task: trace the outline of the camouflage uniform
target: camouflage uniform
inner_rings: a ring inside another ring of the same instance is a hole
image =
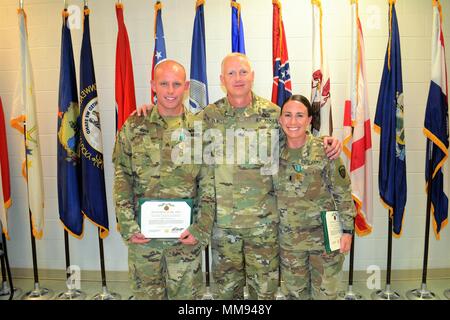
[[[281,151],[279,173],[273,178],[276,186],[278,208],[280,216],[280,255],[282,290],[288,299],[335,299],[340,272],[344,261],[344,255],[337,251],[327,254],[324,245],[323,228],[319,211],[338,210],[344,229],[354,230],[354,218],[356,214],[351,195],[350,180],[341,159],[330,161],[325,154],[322,138],[315,137],[307,132],[307,140],[304,146],[298,149],[290,149],[283,147]]]
[[[206,166],[199,164],[175,164],[171,159],[172,148],[186,148],[184,143],[189,141],[187,132],[179,135],[179,141],[172,141],[172,133],[177,129],[186,128],[192,132],[193,120],[201,121],[202,114],[196,116],[189,114],[176,117],[160,117],[156,105],[147,117],[130,116],[117,136],[113,157],[115,168],[114,197],[115,207],[121,234],[128,246],[129,254],[129,273],[132,289],[136,299],[193,299],[199,297],[203,281],[201,266],[201,249],[210,239],[214,210],[214,196],[203,189],[212,190],[212,171]],[[196,212],[196,222],[189,227],[189,231],[200,243],[194,246],[180,244],[179,239],[153,239],[145,244],[133,244],[128,241],[133,234],[140,232],[137,218],[139,198],[194,198],[194,212]]]
[[[216,195],[216,205],[217,211],[213,229],[212,242],[212,254],[213,274],[216,284],[217,299],[243,299],[243,290],[247,283],[250,299],[273,299],[278,285],[278,264],[279,266],[277,231],[279,221],[274,192],[272,175],[261,175],[261,163],[252,164],[250,160],[240,164],[229,164],[224,160],[222,164],[216,162],[214,166],[214,179]],[[222,145],[225,156],[226,152],[226,129],[260,130],[265,129],[278,131],[279,126],[277,121],[280,111],[279,107],[264,99],[252,94],[252,104],[244,108],[234,108],[229,104],[228,99],[224,98],[205,108],[204,125],[206,129],[214,129],[219,130],[224,138]],[[233,150],[235,154],[244,152],[235,145]]]

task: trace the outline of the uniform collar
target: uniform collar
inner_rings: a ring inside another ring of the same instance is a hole
[[[167,128],[168,126],[166,122],[163,117],[159,114],[157,105],[154,105],[150,114],[149,119],[150,122],[155,124],[164,128]],[[181,115],[182,125],[183,125],[183,127],[186,122],[186,111],[184,107],[184,111]]]
[[[306,134],[307,138],[305,144],[301,147],[297,149],[289,149],[287,145],[287,140],[286,143],[283,147],[280,157],[282,159],[295,162],[299,160],[300,159],[304,159],[308,156],[310,147],[313,140],[311,134],[308,130]],[[290,154],[294,154],[299,155],[299,159],[288,159],[290,158]]]
[[[243,112],[238,114],[244,117],[250,117],[253,115],[258,114],[257,105],[256,101],[257,101],[256,95],[255,95],[252,90],[251,94],[252,96],[251,104],[243,108],[244,110]],[[223,112],[224,110],[225,115],[235,116],[237,114],[236,110],[230,103],[227,97],[226,96],[224,103],[224,107]]]

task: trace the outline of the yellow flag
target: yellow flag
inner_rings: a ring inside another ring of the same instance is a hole
[[[25,135],[25,144],[26,156],[22,168],[22,172],[28,183],[28,202],[32,217],[32,224],[33,234],[35,238],[39,239],[43,236],[44,218],[44,199],[42,169],[40,150],[39,135],[36,110],[36,102],[34,90],[34,83],[28,43],[26,20],[26,15],[23,9],[18,9],[20,45],[19,68],[18,81],[14,99],[13,110],[11,121],[11,126]],[[24,125],[26,125],[26,132],[24,132]]]

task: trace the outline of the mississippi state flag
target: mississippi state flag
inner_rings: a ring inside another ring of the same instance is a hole
[[[292,90],[287,48],[286,40],[282,18],[280,0],[273,0],[273,76],[272,97],[271,101],[281,107],[284,101],[292,95]]]

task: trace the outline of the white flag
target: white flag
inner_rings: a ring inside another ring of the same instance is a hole
[[[11,126],[25,135],[26,141],[25,149],[26,154],[22,168],[22,172],[28,183],[28,202],[32,217],[32,229],[34,237],[38,239],[42,238],[44,223],[44,203],[43,180],[38,127],[36,109],[36,104],[33,75],[28,44],[26,21],[26,15],[23,9],[18,10],[20,44],[20,52],[19,73],[17,86],[14,99],[13,110],[11,121]],[[26,131],[24,134],[24,123],[26,126]]]
[[[311,0],[313,17],[313,25],[312,46],[313,50],[312,55],[312,63],[313,69],[311,87],[312,85],[311,98],[311,104],[313,108],[312,133],[315,135],[332,135],[333,130],[330,91],[330,79],[326,54],[323,43],[322,20],[322,6],[320,0]]]
[[[357,0],[352,0],[351,4],[352,8],[352,46],[350,86],[350,100],[346,101],[344,116],[344,135],[343,144],[344,158],[347,158],[347,169],[350,174],[352,189],[352,197],[355,202],[357,211],[357,215],[355,219],[355,227],[357,234],[361,236],[371,233],[373,221],[373,190],[372,153],[371,130],[368,101],[368,90],[365,63],[364,50],[364,43],[361,25],[358,14],[358,7]]]

